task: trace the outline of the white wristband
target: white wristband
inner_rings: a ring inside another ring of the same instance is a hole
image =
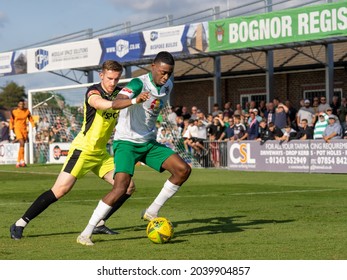
[[[134,104],[132,105],[137,104],[136,98],[132,98],[134,99],[131,99],[131,104]]]

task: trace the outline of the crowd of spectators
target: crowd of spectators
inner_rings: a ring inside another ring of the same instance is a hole
[[[335,95],[331,103],[327,104],[325,96],[302,100],[296,107],[289,101],[282,102],[279,98],[275,98],[270,102],[261,101],[257,103],[252,101],[232,106],[232,102],[226,102],[222,109],[215,103],[211,112],[206,114],[196,106],[192,106],[189,110],[187,106],[168,107],[166,112],[162,113],[158,119],[157,124],[158,131],[157,141],[164,144],[173,149],[181,145],[185,151],[199,157],[209,153],[216,154],[217,143],[232,141],[254,140],[262,144],[269,140],[277,140],[281,143],[295,139],[305,140],[310,139],[322,139],[327,142],[333,139],[347,139],[347,102],[345,98],[340,99]],[[38,162],[45,163],[48,159],[49,144],[56,142],[71,142],[80,130],[80,125],[73,115],[69,118],[61,115],[51,119],[44,115],[36,124],[36,133],[34,137],[35,156]],[[0,141],[4,142],[9,141],[8,123],[2,120],[0,127]]]
[[[80,124],[76,121],[75,116],[71,116],[69,119],[63,116],[58,116],[50,118],[50,119],[46,116],[44,116],[36,123],[33,135],[34,150],[34,154],[36,161],[40,163],[46,163],[49,157],[49,144],[56,142],[71,142],[75,138],[78,133],[80,129]],[[4,120],[0,121],[0,143],[4,144],[12,142],[10,139],[9,122]],[[16,143],[16,140],[12,141]]]
[[[270,102],[261,101],[257,104],[255,101],[247,102],[243,107],[242,104],[236,104],[234,108],[231,102],[224,103],[223,108],[219,108],[218,103],[214,105],[211,113],[206,114],[200,110],[197,106],[192,106],[189,110],[186,106],[180,107],[171,107],[162,116],[158,121],[158,142],[167,143],[163,134],[162,127],[167,132],[170,126],[170,139],[167,145],[175,146],[175,141],[182,141],[185,151],[198,156],[205,155],[209,150],[212,154],[215,147],[215,142],[220,143],[228,141],[235,141],[252,140],[260,142],[261,145],[268,140],[279,140],[280,145],[281,143],[295,139],[301,140],[312,139],[322,139],[327,142],[333,139],[347,138],[347,105],[346,98],[339,99],[336,95],[328,105],[325,96],[315,97],[312,100],[306,99],[301,100],[298,106],[294,106],[289,100],[282,102],[279,98],[275,98]],[[172,138],[173,133],[177,136]],[[203,144],[208,142],[208,146]]]
[[[75,117],[71,116],[69,119],[63,116],[57,116],[50,119],[46,116],[41,117],[36,125],[36,132],[34,136],[34,141],[35,157],[38,163],[46,163],[49,157],[49,144],[56,142],[62,143],[67,142],[71,142],[75,138],[78,133],[81,125],[77,123]]]

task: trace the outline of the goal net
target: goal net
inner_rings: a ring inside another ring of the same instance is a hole
[[[29,163],[64,163],[71,143],[81,128],[83,120],[83,105],[85,93],[87,89],[92,83],[37,89],[32,89],[28,91],[28,106],[34,118],[36,129],[29,128]],[[185,150],[181,133],[178,129],[176,124],[163,121],[160,126],[165,126],[166,129],[172,132],[173,139],[171,148],[177,152],[185,161],[195,167],[200,167],[199,162],[189,153]],[[161,120],[166,120],[168,112],[169,104],[166,104],[161,113]],[[107,147],[110,154],[113,155],[112,146],[113,134]],[[129,81],[129,79],[120,80],[119,85],[123,85]]]

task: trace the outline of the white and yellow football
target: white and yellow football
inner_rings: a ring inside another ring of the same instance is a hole
[[[147,226],[146,232],[149,239],[154,243],[159,244],[163,244],[169,242],[172,238],[174,234],[174,228],[171,222],[167,219],[163,217],[158,217],[149,222]]]

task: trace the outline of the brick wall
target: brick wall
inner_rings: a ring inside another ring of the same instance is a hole
[[[291,100],[294,106],[298,107],[299,100],[303,98],[303,90],[309,88],[325,88],[325,70],[318,71],[276,74],[274,76],[274,83],[275,97],[279,97],[281,101]],[[206,113],[208,112],[208,96],[213,96],[213,79],[201,81],[194,81],[175,83],[174,92],[170,103],[175,106],[184,105],[189,108],[194,105]],[[256,76],[250,76],[235,78],[222,79],[221,87],[222,93],[222,100],[223,104],[228,101],[232,102],[234,108],[235,104],[240,103],[240,97],[242,94],[259,93],[266,93],[266,86],[265,75],[258,75]],[[345,97],[347,97],[347,72],[343,69],[337,69],[334,74],[334,83],[336,88],[342,88]]]

